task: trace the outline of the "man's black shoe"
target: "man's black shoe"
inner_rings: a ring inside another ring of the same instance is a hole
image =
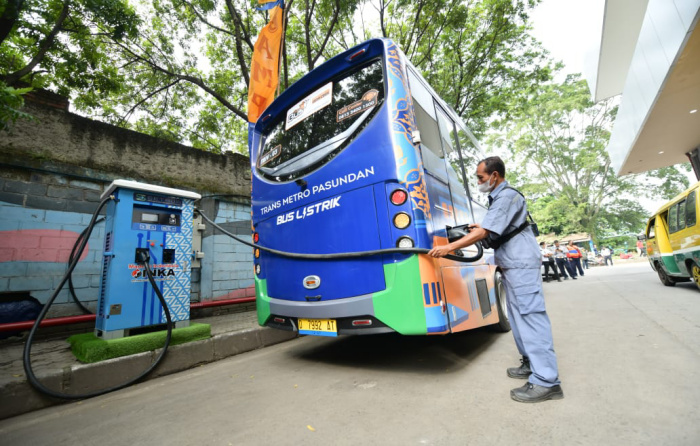
[[[516,401],[526,403],[535,403],[550,400],[563,399],[564,397],[563,391],[560,385],[556,385],[552,387],[546,387],[527,382],[528,383],[521,387],[511,390],[511,398]]]
[[[562,282],[562,279],[560,278],[557,279],[558,282]]]
[[[527,379],[532,372],[530,366],[530,362],[528,357],[522,357],[521,362],[521,366],[517,367],[507,368],[507,375],[512,378],[517,379]]]
[[[577,277],[572,277],[573,280],[577,280]]]

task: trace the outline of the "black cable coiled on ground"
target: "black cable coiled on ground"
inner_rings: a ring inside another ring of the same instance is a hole
[[[149,280],[164,310],[167,322],[167,333],[165,343],[161,352],[153,363],[142,373],[124,383],[91,393],[83,394],[65,394],[48,388],[39,381],[34,373],[31,363],[31,350],[34,337],[41,322],[45,317],[49,309],[74,270],[84,250],[93,228],[97,222],[99,213],[109,200],[115,199],[112,195],[101,201],[93,215],[86,231],[80,242],[79,247],[60,283],[41,311],[28,335],[24,348],[23,365],[29,383],[37,390],[52,397],[63,399],[83,399],[101,395],[124,388],[140,380],[152,372],[165,356],[171,340],[173,325],[170,313],[167,304],[154,279],[148,263],[148,259],[143,256],[138,263],[143,263]]]

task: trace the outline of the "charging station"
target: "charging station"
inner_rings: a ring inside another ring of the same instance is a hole
[[[189,326],[190,307],[191,271],[193,255],[193,221],[194,201],[202,197],[198,193],[125,180],[115,180],[102,195],[102,200],[111,195],[115,198],[107,204],[106,213],[103,263],[95,331],[95,335],[102,339],[112,339],[128,336],[133,329],[166,323],[164,311],[153,289],[140,259],[147,258],[154,278],[166,302],[176,329]]]

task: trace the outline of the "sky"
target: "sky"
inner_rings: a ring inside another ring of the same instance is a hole
[[[532,35],[539,40],[550,53],[554,59],[563,61],[565,65],[564,74],[575,73],[583,73],[587,78],[595,69],[595,62],[600,44],[602,27],[604,0],[545,0],[531,12],[531,22],[533,26]]]
[[[605,0],[544,0],[530,14],[531,21],[533,28],[531,34],[541,42],[555,60],[560,60],[566,64],[562,74],[582,73],[586,79],[590,79],[595,74],[596,64],[601,39],[603,15]],[[642,196],[639,201],[648,211],[652,212],[665,203],[665,199],[648,199]],[[691,185],[697,181],[693,172],[686,173]]]

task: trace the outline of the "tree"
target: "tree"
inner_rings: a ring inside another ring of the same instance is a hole
[[[500,120],[501,133],[490,138],[493,144],[503,146],[507,143],[516,167],[512,177],[528,196],[534,199],[531,208],[543,232],[567,233],[588,232],[594,237],[620,233],[636,233],[642,230],[647,214],[636,198],[642,196],[670,198],[688,185],[687,178],[674,167],[647,174],[618,177],[612,167],[606,148],[610,135],[610,131],[617,109],[610,100],[595,104],[591,102],[588,87],[579,75],[569,75],[562,84],[552,82],[537,86],[517,110],[513,110],[509,119]],[[665,183],[655,184],[651,178],[665,178]]]
[[[115,57],[130,75],[125,80],[123,88],[91,112],[101,113],[101,119],[164,138],[189,143],[197,147],[217,152],[228,150],[247,151],[247,127],[246,114],[247,90],[250,76],[249,69],[255,39],[259,30],[267,21],[266,13],[257,11],[248,2],[228,0],[221,2],[206,0],[161,0],[143,4],[140,10],[143,24],[137,37],[115,43]],[[353,11],[355,0],[290,0],[286,6],[288,29],[283,54],[282,88],[317,64],[328,50],[331,36],[342,22],[340,13]]]
[[[0,82],[4,89],[15,93],[0,97],[0,108],[12,107],[12,101],[21,100],[20,95],[34,88],[50,87],[64,96],[77,91],[90,91],[93,103],[100,102],[109,92],[121,89],[123,74],[112,64],[108,46],[103,41],[106,36],[115,42],[136,34],[139,21],[134,9],[124,0],[10,0],[0,7]],[[7,122],[2,115],[0,125]]]
[[[61,94],[70,95],[75,109],[91,117],[211,151],[245,150],[246,132],[245,111],[251,54],[258,31],[267,20],[266,13],[254,10],[252,0],[142,0],[135,9],[125,0],[11,0],[17,8],[6,8],[2,13],[9,21],[0,21],[0,37],[5,29],[9,40],[0,46],[0,58],[10,69],[1,73],[7,80],[20,80],[32,86],[50,86]],[[527,34],[527,12],[538,0],[415,0],[288,0],[286,5],[287,29],[282,55],[281,90],[329,57],[370,37],[383,36],[395,39],[436,89],[480,134],[486,127],[486,120],[495,112],[506,113],[515,95],[530,84],[549,77],[545,54]]]
[[[6,131],[10,129],[12,124],[18,119],[29,119],[32,117],[21,110],[24,102],[22,95],[32,90],[31,88],[17,89],[7,86],[4,82],[0,82],[0,131]]]
[[[405,1],[381,0],[380,5],[381,26],[383,35],[394,39],[437,92],[458,113],[478,137],[486,132],[490,118],[496,114],[507,115],[512,105],[532,86],[550,79],[553,68],[545,50],[529,35],[528,13],[540,0],[497,0],[473,1],[431,0]]]

